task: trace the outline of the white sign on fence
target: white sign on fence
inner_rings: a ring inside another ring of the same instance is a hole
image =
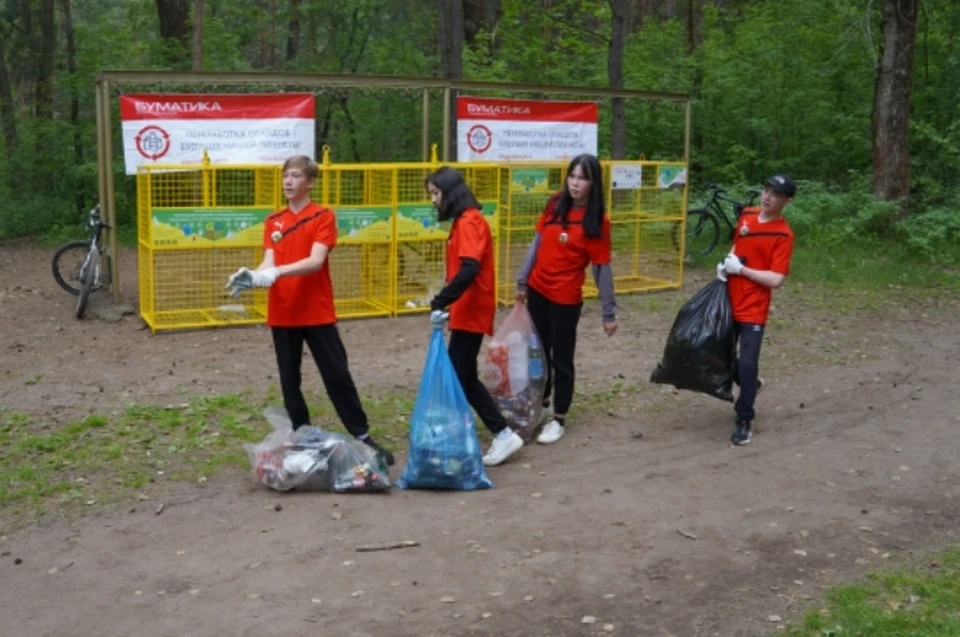
[[[641,187],[642,181],[642,166],[638,164],[613,164],[611,172],[611,185],[612,189],[625,190],[637,189]]]
[[[120,100],[126,174],[136,174],[138,165],[149,163],[178,164],[201,164],[205,150],[213,165],[260,164],[277,164],[294,155],[315,156],[315,102],[313,94],[261,94],[239,95],[205,94],[136,94],[120,96]]]
[[[492,99],[465,96],[457,98],[457,161],[563,160],[584,153],[597,154],[597,133],[598,105],[594,102],[574,102]]]

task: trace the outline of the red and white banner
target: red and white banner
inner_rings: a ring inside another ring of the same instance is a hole
[[[313,94],[261,94],[239,95],[197,94],[132,94],[120,96],[120,101],[126,174],[136,174],[138,165],[151,163],[174,164],[201,164],[206,150],[212,164],[280,164],[293,154],[315,157],[315,102]]]
[[[597,154],[597,135],[598,105],[594,102],[574,102],[490,99],[464,96],[457,99],[457,135],[458,161],[555,160],[570,158],[583,153]]]

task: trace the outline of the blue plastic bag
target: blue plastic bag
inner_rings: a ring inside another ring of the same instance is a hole
[[[483,467],[481,448],[477,437],[473,415],[448,354],[442,330],[434,327],[409,430],[409,449],[407,465],[397,485],[405,489],[477,490],[494,488]]]

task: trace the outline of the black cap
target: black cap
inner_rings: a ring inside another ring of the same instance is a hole
[[[779,174],[768,179],[764,184],[771,186],[773,190],[782,195],[792,198],[796,192],[796,186],[794,181],[789,177],[785,175]]]

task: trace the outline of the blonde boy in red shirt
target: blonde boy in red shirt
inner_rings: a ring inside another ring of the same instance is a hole
[[[788,276],[794,240],[793,233],[783,216],[783,210],[791,201],[796,192],[795,182],[787,175],[775,175],[766,182],[761,198],[761,208],[746,208],[738,221],[731,253],[717,266],[718,277],[727,277],[727,285],[739,342],[739,357],[735,376],[740,386],[739,396],[735,404],[736,418],[731,444],[739,446],[748,444],[752,438],[752,422],[755,418],[754,401],[763,382],[759,377],[759,356],[766,322],[768,317],[773,289],[780,287]]]
[[[265,219],[263,262],[253,271],[243,267],[232,275],[227,285],[235,296],[242,290],[252,287],[269,288],[267,321],[273,337],[284,404],[295,430],[310,423],[308,408],[301,389],[301,366],[305,341],[317,366],[327,393],[339,417],[350,434],[373,448],[387,465],[395,464],[392,454],[378,445],[369,435],[368,422],[348,366],[347,355],[338,331],[328,257],[337,242],[337,223],[334,211],[311,201],[310,192],[318,173],[317,164],[307,156],[293,156],[283,164],[283,189],[289,205]]]

